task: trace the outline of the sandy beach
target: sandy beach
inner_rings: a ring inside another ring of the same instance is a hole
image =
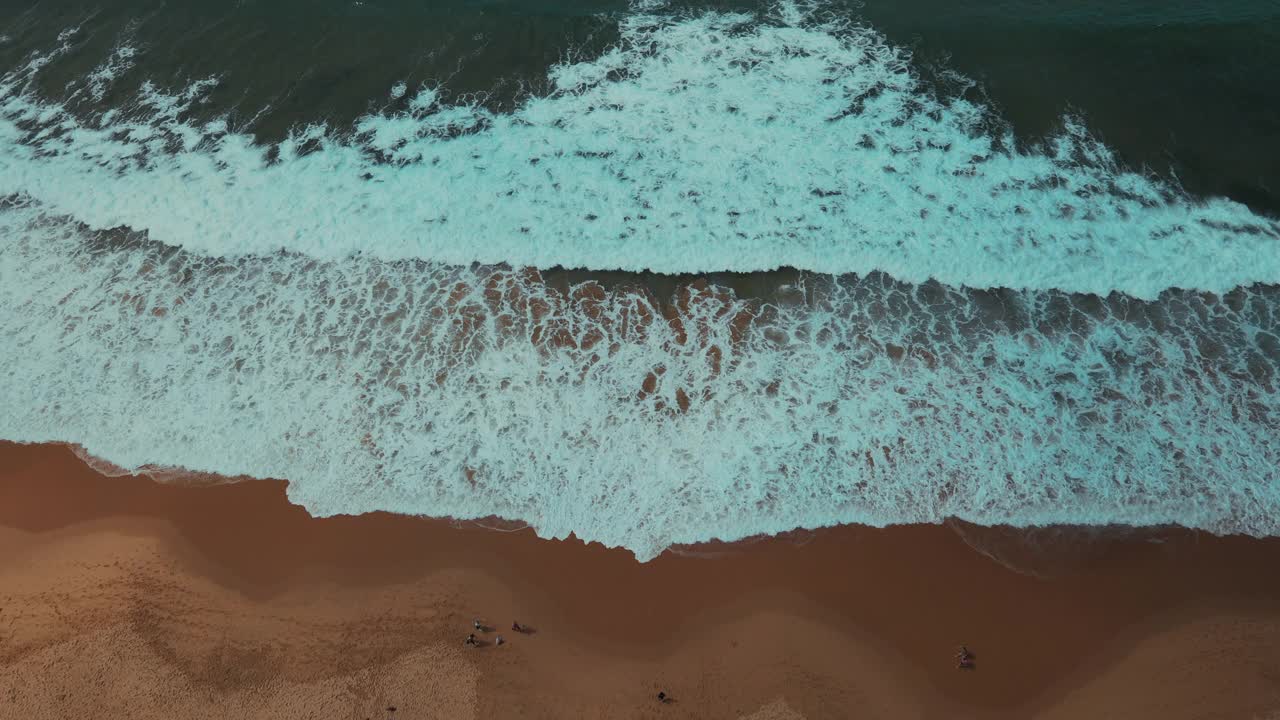
[[[1280,715],[1280,542],[1181,531],[981,529],[960,524],[879,529],[845,527],[754,541],[680,549],[641,565],[626,551],[538,538],[528,529],[503,532],[463,523],[384,515],[315,519],[287,501],[284,481],[183,485],[96,474],[65,446],[0,445],[0,716],[18,718],[489,718],[493,717],[602,718],[1271,718]],[[474,617],[494,626],[480,649],[463,646]],[[959,642],[976,653],[976,669],[957,670],[953,655]],[[509,631],[513,619],[532,627],[530,634]],[[657,703],[660,689],[675,702]]]

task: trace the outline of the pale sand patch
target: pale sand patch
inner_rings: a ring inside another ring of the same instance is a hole
[[[274,675],[243,686],[220,687],[206,678],[195,678],[178,669],[151,640],[132,626],[122,623],[79,635],[34,652],[4,669],[0,677],[0,699],[11,708],[22,708],[22,718],[60,720],[67,718],[132,718],[136,720],[191,720],[303,718],[352,718],[384,717],[389,706],[405,709],[402,717],[448,720],[466,720],[476,717],[478,671],[456,648],[438,645],[410,652],[390,664],[310,682],[293,682]]]
[[[95,528],[38,537],[0,528],[0,704],[0,717],[9,717],[4,705],[27,718],[135,718],[141,720],[223,718],[383,718],[391,706],[410,711],[404,717],[450,720],[476,717],[479,670],[461,648],[435,641],[405,649],[406,642],[388,643],[376,620],[385,620],[393,607],[412,608],[416,624],[431,625],[440,614],[419,604],[440,599],[430,590],[450,587],[443,572],[432,584],[410,588],[382,588],[366,597],[366,607],[350,601],[350,593],[326,592],[323,587],[292,588],[266,607],[184,569],[162,527],[152,527],[153,533],[124,533]]]
[[[1149,717],[1223,720],[1266,718],[1280,719],[1280,626],[1273,617],[1219,616],[1195,619],[1151,632],[1138,640],[1134,646],[1040,715],[1043,720],[1066,720]]]
[[[743,717],[739,720],[807,720],[804,716],[792,709],[783,698],[778,699],[762,707],[757,711]]]

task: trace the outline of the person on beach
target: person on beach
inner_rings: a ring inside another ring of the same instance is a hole
[[[669,702],[670,698],[664,691],[660,691],[657,695],[657,698],[660,703],[666,704]]]
[[[499,646],[503,645],[505,641],[501,635],[497,635],[495,639],[495,646]]]
[[[519,632],[523,632],[524,630],[523,626],[520,625],[517,621],[513,621],[512,625],[511,627],[512,631]]]
[[[484,630],[484,626],[480,619],[473,619],[473,626],[476,631],[483,632]]]
[[[966,646],[960,645],[956,655],[957,661],[957,667],[961,669],[972,669],[975,667],[974,662],[974,655],[970,652]]]
[[[464,643],[466,645],[475,647],[479,644],[475,634],[473,633],[468,635]]]

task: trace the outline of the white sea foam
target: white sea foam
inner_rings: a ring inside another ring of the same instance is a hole
[[[1263,284],[1280,281],[1277,224],[1227,200],[1192,201],[1172,187],[1123,170],[1078,122],[1041,150],[1019,152],[984,107],[930,96],[911,73],[907,56],[867,29],[822,21],[784,4],[768,22],[722,12],[683,18],[640,13],[625,20],[617,48],[551,69],[553,91],[504,114],[448,103],[446,87],[393,85],[384,97],[404,111],[367,115],[350,129],[300,124],[286,142],[267,148],[227,118],[191,121],[217,80],[209,77],[174,90],[143,81],[130,104],[88,111],[85,105],[115,96],[139,54],[126,41],[63,99],[38,96],[34,79],[73,44],[74,28],[0,81],[0,438],[77,443],[122,471],[163,468],[290,479],[290,496],[317,515],[379,510],[461,518],[497,516],[527,521],[546,537],[578,536],[652,557],[670,545],[842,523],[933,522],[952,515],[985,524],[1166,524],[1259,535],[1280,533],[1280,397],[1280,292]],[[762,307],[713,288],[688,299],[680,327],[670,326],[641,294],[582,286],[565,295],[524,272],[473,266],[473,262],[669,271],[748,270],[788,266],[864,277],[814,277],[808,294]],[[1223,297],[1168,289],[1233,291]]]
[[[807,295],[761,308],[713,289],[686,300],[681,329],[672,328],[641,295],[582,286],[566,296],[519,272],[360,257],[320,261],[296,254],[234,259],[204,257],[129,237],[97,237],[25,200],[0,211],[1,438],[70,441],[124,469],[160,464],[233,475],[288,478],[290,497],[318,516],[379,510],[461,518],[495,515],[528,521],[544,537],[578,536],[651,558],[669,545],[842,523],[932,522],[953,515],[980,523],[1182,524],[1220,532],[1274,534],[1280,531],[1280,396],[1280,328],[1276,289],[1239,290],[1225,298],[1168,292],[1156,303],[1037,292],[979,292],[897,283],[879,274],[862,280],[817,279]]]
[[[420,258],[458,266],[474,262],[671,272],[750,271],[786,266],[837,273],[883,271],[903,281],[939,280],[955,286],[1122,292],[1149,299],[1170,286],[1224,292],[1245,284],[1280,281],[1280,226],[1226,199],[1193,200],[1166,184],[1126,171],[1075,121],[1039,150],[1020,151],[986,108],[961,99],[938,99],[920,84],[904,51],[888,46],[873,30],[827,19],[783,3],[769,20],[730,12],[682,16],[642,10],[622,21],[619,44],[594,58],[567,62],[550,69],[551,92],[504,114],[446,103],[439,87],[390,87],[390,100],[412,97],[404,111],[369,114],[351,127],[299,126],[288,141],[266,148],[246,128],[185,120],[215,80],[172,91],[144,84],[134,103],[87,117],[35,93],[31,81],[68,43],[11,71],[0,82],[0,195],[22,194],[95,229],[129,226],[167,244],[210,255],[261,255],[284,249],[331,260],[359,252],[382,259]],[[85,92],[96,95],[135,55],[124,47],[83,83]]]

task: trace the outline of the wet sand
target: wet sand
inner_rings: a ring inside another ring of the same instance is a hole
[[[316,520],[288,502],[281,480],[195,486],[97,475],[65,447],[0,444],[0,718],[263,718],[671,717],[684,718],[1273,718],[1280,709],[1280,540],[1212,536],[1180,530],[983,529],[959,524],[878,529],[845,527],[746,542],[685,548],[641,565],[626,551],[442,521],[377,514]],[[470,649],[462,643],[475,616],[497,626],[507,644]],[[977,653],[976,670],[957,670],[952,654],[960,642]],[[513,618],[537,629],[532,635],[509,631]],[[677,700],[660,706],[654,696],[662,688]]]

